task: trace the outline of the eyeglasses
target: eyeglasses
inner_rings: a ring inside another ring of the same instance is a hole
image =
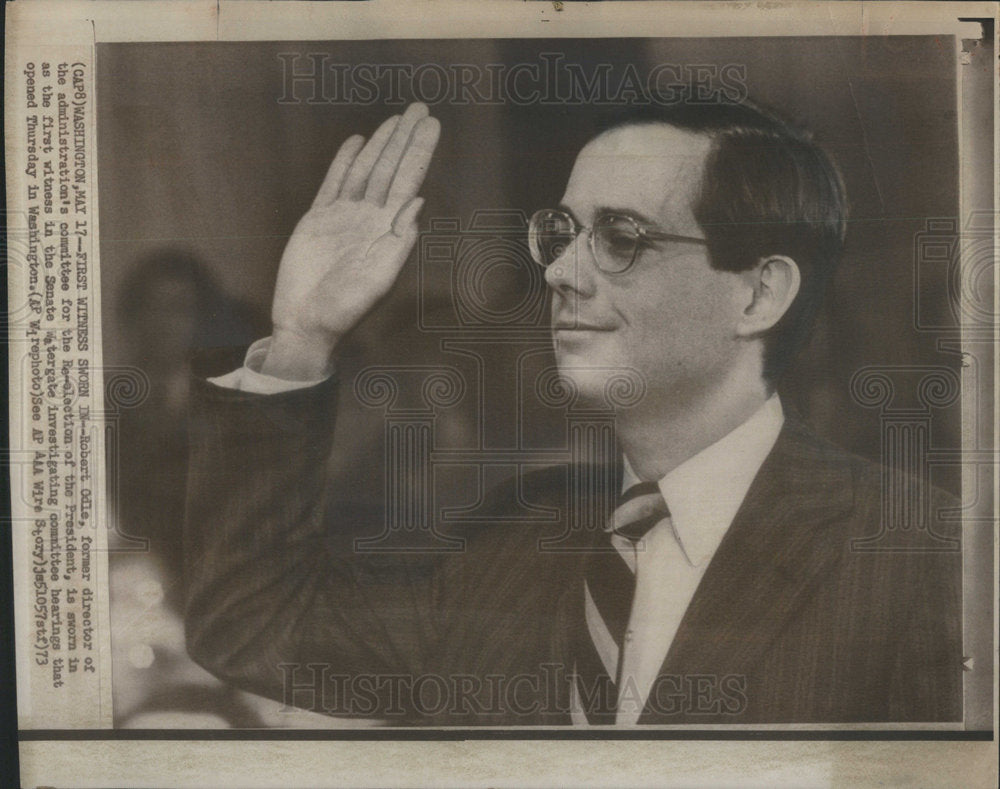
[[[634,264],[640,253],[654,241],[675,241],[706,245],[708,240],[701,238],[672,234],[641,224],[631,216],[609,213],[598,216],[592,227],[581,226],[566,212],[556,209],[542,209],[533,214],[529,222],[528,235],[530,252],[535,262],[544,267],[548,267],[571,245],[579,233],[586,231],[593,256],[598,269],[605,273],[614,274],[624,273]]]

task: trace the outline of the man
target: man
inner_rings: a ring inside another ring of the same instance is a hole
[[[324,536],[323,466],[332,445],[333,362],[338,342],[390,288],[417,238],[418,193],[440,130],[421,104],[384,123],[367,142],[354,136],[342,145],[311,209],[297,227],[282,258],[273,308],[274,335],[250,349],[244,367],[199,385],[188,508],[188,649],[207,668],[242,687],[332,713],[376,716],[394,723],[478,724],[791,723],[870,721],[953,721],[961,718],[960,554],[852,551],[852,540],[877,533],[881,516],[879,468],[826,445],[785,414],[773,387],[811,322],[840,252],[846,212],[841,178],[824,153],[804,135],[749,104],[684,107],[628,117],[596,135],[578,155],[560,207],[533,215],[528,242],[552,292],[553,337],[560,373],[585,401],[602,402],[611,370],[638,375],[646,394],[615,416],[623,468],[619,500],[600,531],[572,533],[576,550],[543,551],[537,528],[513,522],[476,531],[461,555],[373,562]],[[496,510],[511,495],[558,507],[565,502],[565,474],[534,474],[517,490],[493,491]]]

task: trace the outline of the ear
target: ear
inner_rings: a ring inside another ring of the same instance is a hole
[[[799,267],[791,258],[784,256],[770,256],[761,259],[755,267],[743,274],[750,293],[750,300],[743,312],[737,328],[738,336],[747,337],[763,333],[775,325],[788,310],[798,294],[801,282]]]

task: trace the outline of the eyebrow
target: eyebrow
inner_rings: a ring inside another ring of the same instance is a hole
[[[641,225],[658,229],[667,234],[674,234],[662,226],[661,223],[634,209],[629,208],[601,205],[596,206],[592,214],[592,218],[610,214],[621,216],[627,216],[635,220]],[[571,216],[576,224],[582,226],[586,224],[580,221],[579,217],[564,203],[560,203],[557,208]]]
[[[579,218],[571,208],[564,203],[561,202],[555,207],[559,210],[564,212],[569,215],[578,226],[582,226],[586,223],[581,222]]]
[[[646,225],[652,227],[661,228],[662,226],[659,222],[633,209],[620,207],[608,206],[599,206],[595,208],[594,217],[610,214],[622,216],[627,216],[635,220],[642,225]]]

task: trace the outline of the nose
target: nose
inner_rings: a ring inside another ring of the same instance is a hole
[[[587,230],[579,233],[560,255],[545,270],[545,281],[552,290],[563,296],[573,295],[588,296],[593,295],[595,267],[587,237]]]

